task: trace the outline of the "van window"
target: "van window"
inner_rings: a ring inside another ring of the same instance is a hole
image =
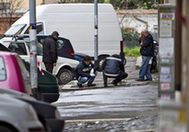
[[[4,62],[2,57],[0,57],[0,81],[2,81],[6,79],[6,70]]]
[[[5,33],[5,35],[16,35],[20,34],[23,30],[25,28],[26,24],[17,24],[19,25],[14,25],[9,28]]]
[[[36,30],[37,34],[44,34],[44,32],[43,23],[41,22],[39,23],[37,23],[37,32]],[[24,34],[29,34],[29,27],[28,27]]]
[[[15,52],[20,55],[27,55],[27,53],[26,48],[24,43],[17,43],[14,42],[10,43],[10,44],[8,48],[12,51]]]

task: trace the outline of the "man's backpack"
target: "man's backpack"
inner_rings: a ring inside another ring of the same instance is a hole
[[[153,42],[153,48],[154,56],[157,56],[159,51],[159,45],[157,41],[155,39]]]

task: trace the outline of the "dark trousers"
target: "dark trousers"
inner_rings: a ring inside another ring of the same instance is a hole
[[[88,81],[87,85],[91,85],[93,82],[95,78],[95,76],[85,77],[81,77],[81,75],[78,79],[78,84],[83,84]]]
[[[117,79],[113,80],[113,82],[118,83],[123,79],[124,79],[129,75],[127,73],[123,72],[122,72],[115,78]]]
[[[139,74],[139,78],[143,80],[148,79],[148,80],[152,80],[151,72],[150,71],[149,62],[151,58],[151,57],[146,56],[142,56],[142,64],[140,68]]]
[[[46,70],[47,71],[51,73],[53,72],[53,63],[48,63],[44,62]]]

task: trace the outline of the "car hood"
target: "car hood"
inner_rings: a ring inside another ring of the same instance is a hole
[[[40,115],[44,117],[45,118],[56,118],[56,114],[57,108],[54,106],[48,103],[41,101],[39,101],[30,96],[26,95],[27,94],[17,92],[12,90],[2,89],[0,89],[0,94],[9,95],[7,96],[13,97],[17,99],[21,100],[28,103],[33,106],[33,107],[38,115]]]

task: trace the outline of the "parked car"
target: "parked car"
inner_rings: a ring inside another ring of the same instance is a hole
[[[58,40],[58,56],[60,57],[64,57],[73,59],[79,61],[84,60],[82,59],[86,56],[90,56],[84,53],[75,52],[71,43],[70,40],[62,37],[59,37]],[[29,41],[29,35],[27,34],[24,34],[20,35],[16,35],[18,36],[10,35],[4,35],[6,36],[2,39],[1,40],[2,44],[4,42],[9,42],[13,40],[20,40]],[[104,62],[105,58],[109,56],[110,55],[107,55],[103,54],[99,56],[98,59],[97,63],[96,63],[98,68],[97,69],[98,71],[102,71],[102,63]],[[42,45],[43,42],[46,37],[48,37],[48,35],[46,35],[38,34],[37,37],[38,43]],[[90,57],[93,59],[94,61],[94,57]],[[123,60],[126,62],[126,59]]]
[[[25,93],[29,93],[27,94],[31,95],[31,89],[30,82],[29,73],[26,69],[25,66],[22,61],[21,58],[18,57],[17,54],[9,52],[0,52],[0,87],[8,89],[13,89],[13,90]]]
[[[74,52],[75,52],[71,43],[69,39],[61,37],[58,37],[58,41],[57,39],[58,45],[58,56],[63,57],[74,59]],[[6,42],[14,39],[15,40],[23,40],[28,41],[29,37],[29,34],[28,36],[29,32],[28,34],[18,35],[19,36],[5,35],[4,38],[1,40],[3,44],[4,41],[6,41]],[[37,40],[39,44],[42,44],[45,38],[46,38],[50,35],[47,35],[37,34]]]
[[[60,116],[60,114],[56,107],[48,103],[42,102],[35,99],[30,96],[27,95],[23,93],[19,93],[19,92],[7,89],[4,89],[0,88],[0,95],[8,95],[12,97],[16,100],[17,99],[27,103],[31,105],[34,109],[37,114],[38,118],[40,121],[44,126],[45,130],[45,132],[62,132],[64,128],[64,118],[63,120]],[[12,108],[13,110],[15,109],[13,108]],[[36,132],[38,132],[37,129]],[[12,131],[15,132],[17,131]],[[1,132],[3,132],[2,130]],[[34,132],[33,130],[32,132]],[[16,106],[16,103],[15,104]]]
[[[37,99],[42,100],[46,102],[52,103],[53,102],[57,101],[59,97],[59,88],[58,81],[56,77],[50,73],[46,71],[41,69],[42,71],[39,70],[39,67],[38,70],[38,93],[36,97]],[[30,64],[27,62],[23,61],[27,70],[28,70],[29,73],[30,71]]]
[[[23,61],[16,53],[6,52],[0,52],[0,87],[8,89],[12,89],[19,92],[26,93],[29,95],[33,94],[31,88],[30,84],[29,67],[29,63],[25,62],[25,66],[23,62]],[[58,100],[59,96],[59,88],[58,83],[56,77],[45,71],[43,71],[43,76],[40,72],[38,68],[38,78],[39,76],[38,83],[38,91],[37,95],[34,96],[38,97],[38,99],[48,102],[54,102]]]
[[[75,60],[64,57],[58,57],[57,64],[54,68],[53,71],[53,73],[58,79],[59,84],[66,84],[72,80],[74,76],[74,70],[78,64],[79,62]],[[29,62],[30,58],[29,57],[30,53],[29,52],[30,46],[30,41],[28,40],[12,40],[7,41],[3,41],[3,45],[10,49],[13,53],[14,52],[18,53],[21,57],[23,59],[28,62]],[[42,45],[38,43],[37,44],[37,56],[38,62],[42,64],[42,69],[45,69],[45,67],[43,63],[42,62]]]
[[[81,53],[77,53],[77,51],[74,55],[74,59],[80,61],[82,61],[86,55],[87,57],[88,55]]]
[[[72,45],[69,39],[63,38],[64,37],[59,37],[57,43],[58,41],[58,56],[60,57],[64,57],[74,59],[74,50]],[[50,35],[37,35],[37,39],[40,44],[42,44],[45,38],[49,36]],[[28,37],[30,36],[26,36],[25,34],[25,38]]]
[[[1,93],[0,100],[0,108],[1,106],[0,113],[0,132],[44,132],[44,128],[42,124],[39,120],[37,116],[37,114],[31,105],[25,102],[6,95],[2,95]]]

